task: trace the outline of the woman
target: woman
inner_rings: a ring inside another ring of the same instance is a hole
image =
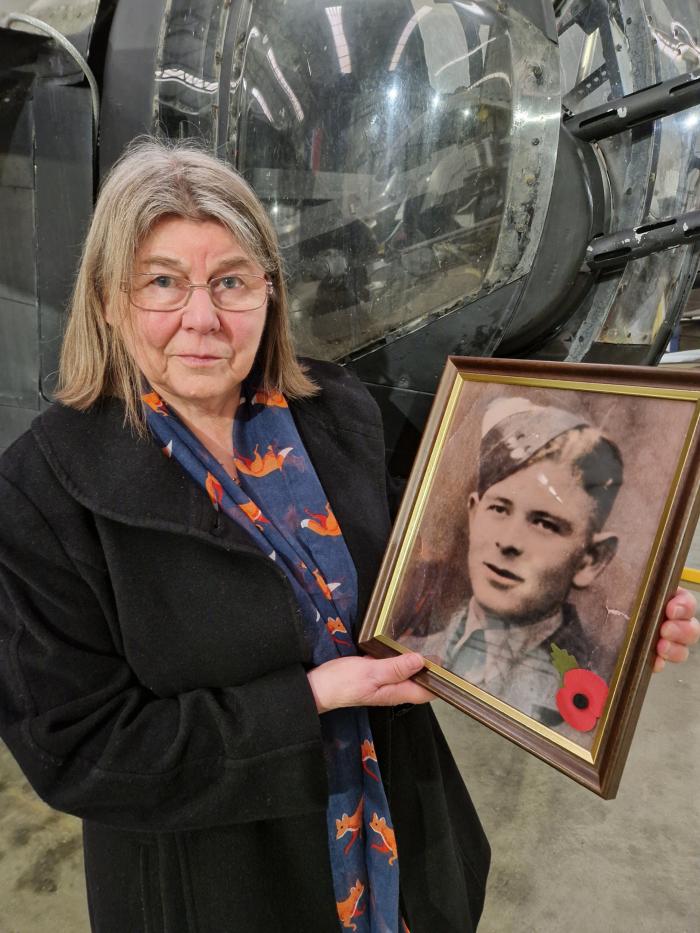
[[[376,407],[360,384],[338,366],[295,361],[289,340],[284,286],[274,233],[256,197],[232,170],[201,152],[146,142],[127,153],[103,186],[84,251],[63,349],[60,398],[3,457],[0,473],[0,575],[2,734],[38,793],[55,807],[83,817],[90,922],[98,933],[263,931],[400,930],[434,933],[475,929],[481,909],[490,852],[478,819],[428,705],[429,693],[410,680],[423,664],[416,654],[384,661],[355,657],[351,633],[363,615],[389,529],[381,424]],[[683,594],[672,601],[662,654],[679,660],[696,634],[692,600]]]

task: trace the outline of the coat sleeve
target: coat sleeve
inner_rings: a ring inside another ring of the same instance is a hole
[[[290,665],[230,689],[195,689],[171,698],[158,697],[139,682],[116,646],[106,570],[65,550],[44,514],[15,483],[0,475],[0,733],[38,794],[53,807],[86,818],[129,830],[170,831],[292,816],[326,809],[327,787],[319,720],[302,663]],[[90,523],[90,516],[70,499],[74,522]]]

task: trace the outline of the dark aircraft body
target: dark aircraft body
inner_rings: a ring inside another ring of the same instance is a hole
[[[288,275],[292,321],[299,353],[344,362],[368,385],[382,407],[396,470],[407,469],[447,354],[656,364],[676,325],[697,271],[699,234],[700,10],[696,0],[360,0],[336,5],[307,0],[80,0],[58,3],[36,0],[0,23],[0,450],[23,430],[52,397],[66,303],[98,182],[131,138],[146,132],[198,140],[240,169],[266,204],[278,230]]]

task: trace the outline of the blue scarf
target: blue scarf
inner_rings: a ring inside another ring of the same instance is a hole
[[[233,429],[233,449],[239,480],[233,479],[154,391],[143,397],[149,427],[167,456],[174,458],[206,492],[213,506],[244,528],[256,545],[286,573],[301,608],[305,635],[315,665],[357,653],[352,634],[357,612],[356,570],[326,496],[299,435],[284,396],[255,389],[252,380],[243,384],[241,401]],[[360,933],[397,933],[399,926],[399,869],[395,838],[365,707],[335,709],[320,716],[329,783],[327,826],[334,889],[341,929],[352,929]]]

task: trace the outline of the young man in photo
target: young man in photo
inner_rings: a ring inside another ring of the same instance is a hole
[[[582,417],[559,408],[535,405],[522,398],[498,399],[487,408],[483,421],[477,489],[469,495],[469,544],[467,562],[472,595],[468,604],[452,616],[445,633],[442,666],[546,725],[554,726],[563,722],[554,699],[562,679],[553,662],[552,645],[574,657],[578,667],[595,671],[596,652],[569,600],[571,592],[592,585],[616,553],[618,537],[605,526],[623,478],[622,458],[616,445]]]

